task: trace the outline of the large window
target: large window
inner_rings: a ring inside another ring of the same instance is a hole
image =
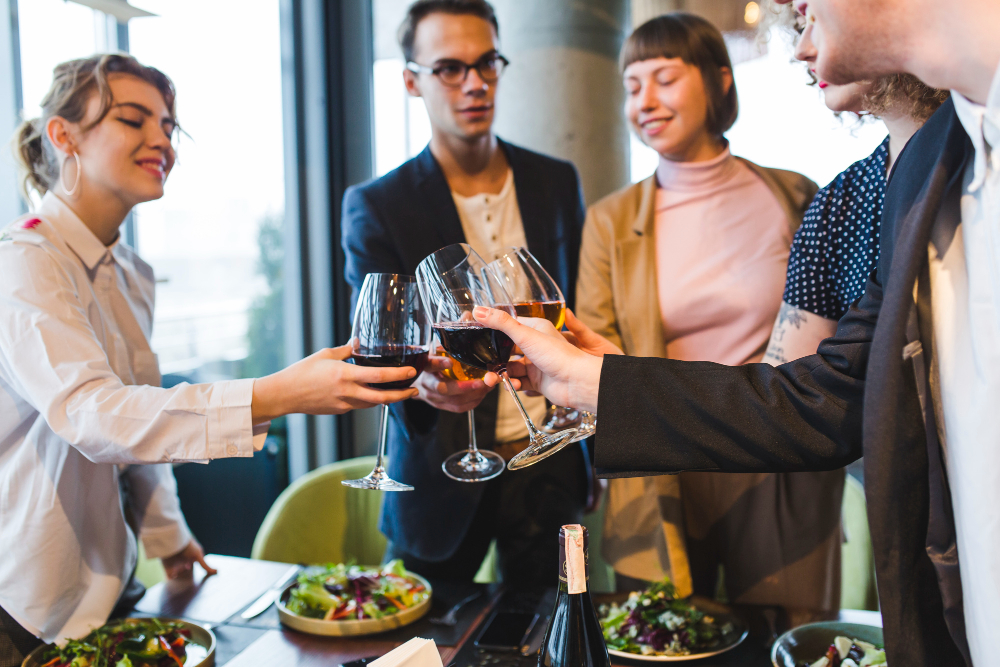
[[[141,205],[136,210],[137,243],[142,256],[153,265],[159,280],[153,344],[163,372],[199,381],[264,374],[283,366],[281,346],[281,225],[284,207],[280,50],[278,0],[244,0],[238,3],[197,0],[137,0],[134,4],[159,16],[130,22],[131,52],[144,63],[158,67],[172,77],[178,91],[178,116],[185,133],[181,136],[177,164],[161,200]]]
[[[172,78],[178,90],[178,117],[185,131],[180,140],[177,164],[168,181],[164,198],[135,208],[135,244],[142,257],[153,266],[158,280],[153,341],[167,385],[182,380],[199,382],[265,374],[283,366],[281,280],[284,197],[281,66],[278,0],[244,0],[238,3],[198,0],[136,0],[133,4],[158,16],[133,19],[128,26],[129,51],[142,62],[159,68]],[[115,22],[101,12],[65,0],[18,0],[24,117],[36,117],[56,63],[118,48]]]

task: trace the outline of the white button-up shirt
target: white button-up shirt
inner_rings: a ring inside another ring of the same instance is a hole
[[[508,170],[507,177],[499,194],[482,193],[467,197],[452,192],[466,241],[487,263],[497,259],[510,247],[528,247],[516,195],[512,170]],[[512,397],[505,391],[501,391],[498,402],[495,432],[495,438],[498,443],[514,441],[528,437],[528,430]],[[520,398],[523,406],[537,427],[543,422],[546,414],[546,401],[542,396],[532,397],[521,393]]]
[[[255,446],[250,409],[253,379],[161,388],[156,356],[150,348],[155,283],[151,268],[123,243],[105,247],[66,204],[50,192],[37,211],[16,221],[0,234],[0,606],[27,629],[48,642],[83,635],[106,621],[136,563],[136,540],[125,520],[119,480],[127,482],[129,508],[137,522],[147,555],[160,558],[179,552],[191,538],[181,513],[169,461],[200,460],[231,456],[252,456]],[[258,427],[260,445],[267,433]]]
[[[957,93],[952,93],[957,113],[975,148],[974,162],[967,167],[961,201],[961,222],[949,246],[946,231],[935,228],[935,236],[945,235],[930,250],[931,295],[938,376],[938,410],[946,467],[953,504],[967,635],[973,664],[980,667],[1000,664],[994,641],[1000,624],[1000,410],[1000,72],[998,68],[985,106],[973,103]]]

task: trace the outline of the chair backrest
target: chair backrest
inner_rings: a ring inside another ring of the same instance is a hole
[[[842,547],[841,608],[850,609],[878,610],[878,598],[875,580],[874,559],[870,532],[867,518],[866,501],[863,485],[854,477],[848,474],[846,478],[842,509],[842,523],[846,539]]]
[[[377,530],[382,492],[348,488],[340,484],[342,480],[360,478],[369,473],[375,465],[375,457],[359,457],[323,466],[299,478],[281,493],[267,514],[253,544],[251,558],[282,562],[312,564],[354,561],[360,565],[380,565],[386,547],[386,538]]]

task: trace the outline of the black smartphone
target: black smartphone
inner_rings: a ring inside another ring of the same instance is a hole
[[[529,635],[538,619],[538,614],[507,612],[495,612],[489,619],[475,641],[475,646],[484,649],[507,651],[519,651]]]
[[[382,656],[374,656],[370,657],[364,658],[341,664],[340,667],[364,667],[379,659]]]

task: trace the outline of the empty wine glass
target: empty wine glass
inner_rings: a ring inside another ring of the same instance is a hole
[[[359,294],[352,330],[352,356],[355,364],[365,366],[390,367],[413,366],[417,372],[414,377],[403,381],[373,384],[374,389],[403,389],[410,386],[427,365],[430,336],[430,320],[422,304],[415,276],[371,273],[366,276]],[[354,488],[389,491],[411,491],[414,487],[392,480],[387,474],[384,463],[389,411],[387,405],[381,405],[379,441],[375,468],[370,474],[360,479],[342,481],[343,485]]]
[[[485,327],[474,320],[472,312],[477,305],[499,309],[515,315],[514,306],[499,279],[476,252],[466,244],[456,244],[442,249],[425,258],[417,268],[417,278],[423,299],[433,315],[434,323],[433,327],[448,355],[462,363],[498,374],[512,397],[528,429],[530,445],[519,456],[532,451],[528,458],[552,449],[558,451],[574,434],[573,430],[550,435],[538,430],[524,408],[510,381],[506,367],[514,347],[513,341],[503,332]]]
[[[490,268],[500,279],[511,298],[517,315],[524,317],[537,317],[549,320],[557,329],[561,329],[565,321],[565,300],[557,283],[526,247],[512,247],[490,264]],[[553,447],[541,452],[523,452],[514,457],[508,465],[509,469],[516,470],[548,457],[567,445],[590,437],[596,430],[596,416],[589,412],[558,406],[550,406],[542,430],[551,433],[570,428],[574,434],[558,447]]]

